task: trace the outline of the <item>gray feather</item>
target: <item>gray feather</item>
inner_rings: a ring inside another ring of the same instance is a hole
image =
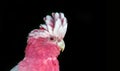
[[[18,71],[18,65],[14,66],[16,67],[14,67],[9,71]]]

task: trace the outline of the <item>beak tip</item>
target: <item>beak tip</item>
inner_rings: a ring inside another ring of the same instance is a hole
[[[65,49],[61,49],[62,53],[64,50]]]
[[[58,43],[59,47],[60,47],[60,51],[62,51],[63,52],[65,48],[65,44],[64,41],[62,41]]]

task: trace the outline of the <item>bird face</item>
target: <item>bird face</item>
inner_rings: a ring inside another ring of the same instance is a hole
[[[63,39],[60,39],[52,36],[48,38],[50,39],[49,40],[58,46],[62,52],[63,52],[65,48],[65,44]]]

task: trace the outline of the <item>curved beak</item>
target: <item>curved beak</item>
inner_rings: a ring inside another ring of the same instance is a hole
[[[58,41],[58,46],[59,46],[62,52],[63,52],[65,48],[65,44],[63,40],[59,42]]]

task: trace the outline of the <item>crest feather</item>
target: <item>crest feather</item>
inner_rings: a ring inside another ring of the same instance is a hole
[[[63,39],[65,35],[67,28],[67,20],[65,16],[64,17],[64,13],[60,13],[56,12],[57,13],[52,13],[52,16],[48,15],[47,16],[43,18],[45,22],[45,24],[41,24],[40,27],[40,29],[36,29],[32,31],[29,33],[29,37],[36,37],[34,38],[43,37],[47,37],[54,36],[58,38]]]

